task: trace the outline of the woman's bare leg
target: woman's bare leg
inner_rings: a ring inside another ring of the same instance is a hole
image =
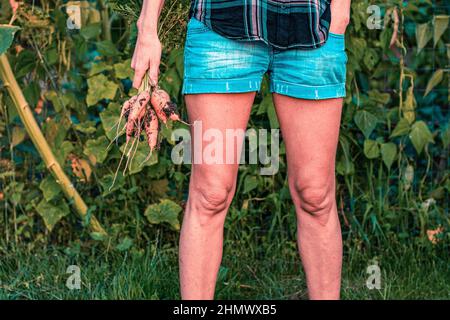
[[[235,159],[234,164],[226,164],[225,142],[224,141],[223,164],[192,164],[188,199],[181,229],[179,256],[181,296],[183,300],[192,299],[199,299],[204,300],[213,299],[218,270],[222,259],[223,233],[224,220],[235,191],[238,163]],[[190,123],[201,120],[203,133],[209,129],[218,130],[226,137],[225,129],[246,129],[251,109],[256,92],[228,94],[209,94],[189,95],[185,96]],[[237,139],[234,145],[235,153],[241,148],[243,139]],[[196,138],[196,133],[190,132],[194,143]],[[208,142],[203,142],[203,150],[208,143]]]
[[[339,299],[340,293],[342,254],[342,241],[335,196],[335,159],[339,133],[343,100],[341,98],[322,100],[309,100],[297,99],[274,93],[274,101],[281,128],[282,135],[286,145],[289,187],[295,206],[297,214],[297,237],[300,254],[306,275],[309,295],[310,299]]]

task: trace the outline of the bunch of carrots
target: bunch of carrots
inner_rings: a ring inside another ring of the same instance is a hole
[[[123,159],[125,154],[128,158],[124,169],[124,173],[137,150],[143,131],[148,144],[150,151],[148,155],[141,165],[145,163],[151,156],[154,150],[159,149],[159,142],[158,135],[161,128],[159,121],[166,124],[168,120],[177,121],[188,124],[182,120],[177,112],[177,107],[175,103],[171,101],[169,94],[157,85],[153,86],[149,84],[149,78],[147,74],[144,78],[143,83],[137,94],[132,97],[123,103],[119,119],[114,127],[117,127],[116,137],[112,140],[110,146],[114,141],[118,141],[119,136],[125,132],[126,134],[126,143],[124,152],[120,160],[111,188],[113,186]],[[126,123],[120,130],[121,122],[125,117]],[[130,148],[127,146],[132,140]]]

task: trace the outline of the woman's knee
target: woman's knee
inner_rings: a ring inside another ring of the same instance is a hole
[[[298,180],[294,180],[290,185],[291,194],[298,213],[300,215],[305,213],[316,218],[321,222],[326,223],[331,212],[335,199],[334,190],[331,184],[326,182],[313,184],[302,183]]]
[[[231,202],[233,193],[233,184],[228,182],[220,181],[220,179],[214,179],[216,180],[198,181],[200,182],[193,181],[190,197],[194,206],[195,211],[208,215],[214,215],[226,212]]]

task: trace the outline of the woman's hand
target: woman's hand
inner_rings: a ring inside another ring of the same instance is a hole
[[[350,19],[350,12],[351,0],[332,0],[331,3],[331,23],[329,31],[333,33],[340,34],[344,34],[349,23]]]
[[[140,87],[143,78],[146,72],[149,71],[149,76],[151,85],[156,85],[158,81],[162,47],[157,34],[150,34],[143,30],[142,25],[138,23],[138,37],[134,53],[131,62],[131,66],[135,71],[133,82],[133,87],[138,88]]]

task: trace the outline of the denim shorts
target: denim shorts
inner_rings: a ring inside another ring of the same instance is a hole
[[[236,93],[256,91],[260,91],[263,75],[267,73],[270,80],[269,91],[301,99],[324,99],[345,97],[345,88],[347,55],[345,51],[345,39],[343,34],[330,33],[326,43],[319,48],[306,50],[298,49],[279,50],[261,41],[240,41],[227,38],[211,30],[193,16],[188,23],[184,54],[184,74],[182,94],[221,93]]]

